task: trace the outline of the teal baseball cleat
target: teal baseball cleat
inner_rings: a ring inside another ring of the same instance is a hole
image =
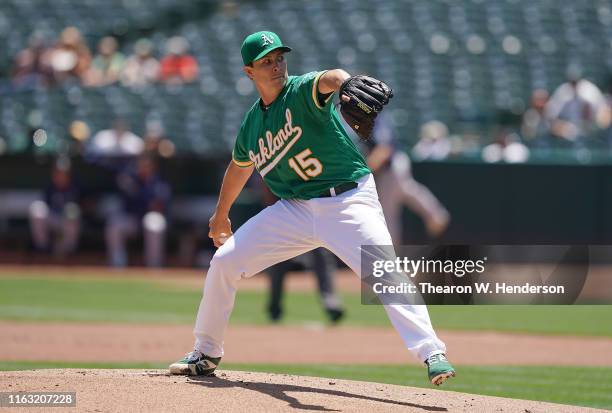
[[[440,354],[435,354],[429,357],[425,362],[428,368],[428,374],[430,382],[435,385],[439,385],[445,382],[449,378],[455,376],[455,370],[449,362],[444,354],[438,353]]]
[[[202,376],[207,376],[212,375],[220,363],[222,357],[215,358],[204,355],[199,350],[194,350],[186,355],[184,358],[170,365],[169,370],[171,374],[179,375]]]

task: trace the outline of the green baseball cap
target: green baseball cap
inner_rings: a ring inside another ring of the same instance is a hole
[[[243,42],[241,48],[241,53],[244,64],[247,65],[252,62],[261,58],[273,50],[280,49],[286,52],[290,51],[293,49],[283,45],[279,36],[273,32],[269,31],[260,31],[247,36]]]

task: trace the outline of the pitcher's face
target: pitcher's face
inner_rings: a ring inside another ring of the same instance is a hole
[[[248,66],[245,66],[245,71],[250,78],[256,83],[266,88],[277,89],[282,88],[287,80],[288,76],[287,69],[287,64],[284,55],[285,52],[281,50],[276,50],[269,53],[264,57],[253,62],[252,67]]]

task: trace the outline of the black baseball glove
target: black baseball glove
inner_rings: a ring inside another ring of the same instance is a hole
[[[341,112],[345,120],[358,135],[361,139],[366,140],[370,138],[378,113],[383,110],[383,106],[389,103],[389,99],[393,97],[393,92],[391,88],[383,82],[374,78],[364,75],[357,75],[349,78],[344,81],[339,90]],[[343,96],[348,97],[348,100],[344,101]]]

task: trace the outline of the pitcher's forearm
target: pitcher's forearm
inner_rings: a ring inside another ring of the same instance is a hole
[[[254,166],[246,167],[241,167],[231,161],[225,173],[216,208],[216,214],[221,215],[228,215],[230,209],[254,170]]]
[[[342,69],[334,69],[328,71],[323,74],[319,80],[318,88],[320,93],[325,94],[337,91],[345,80],[350,77],[350,74]]]

